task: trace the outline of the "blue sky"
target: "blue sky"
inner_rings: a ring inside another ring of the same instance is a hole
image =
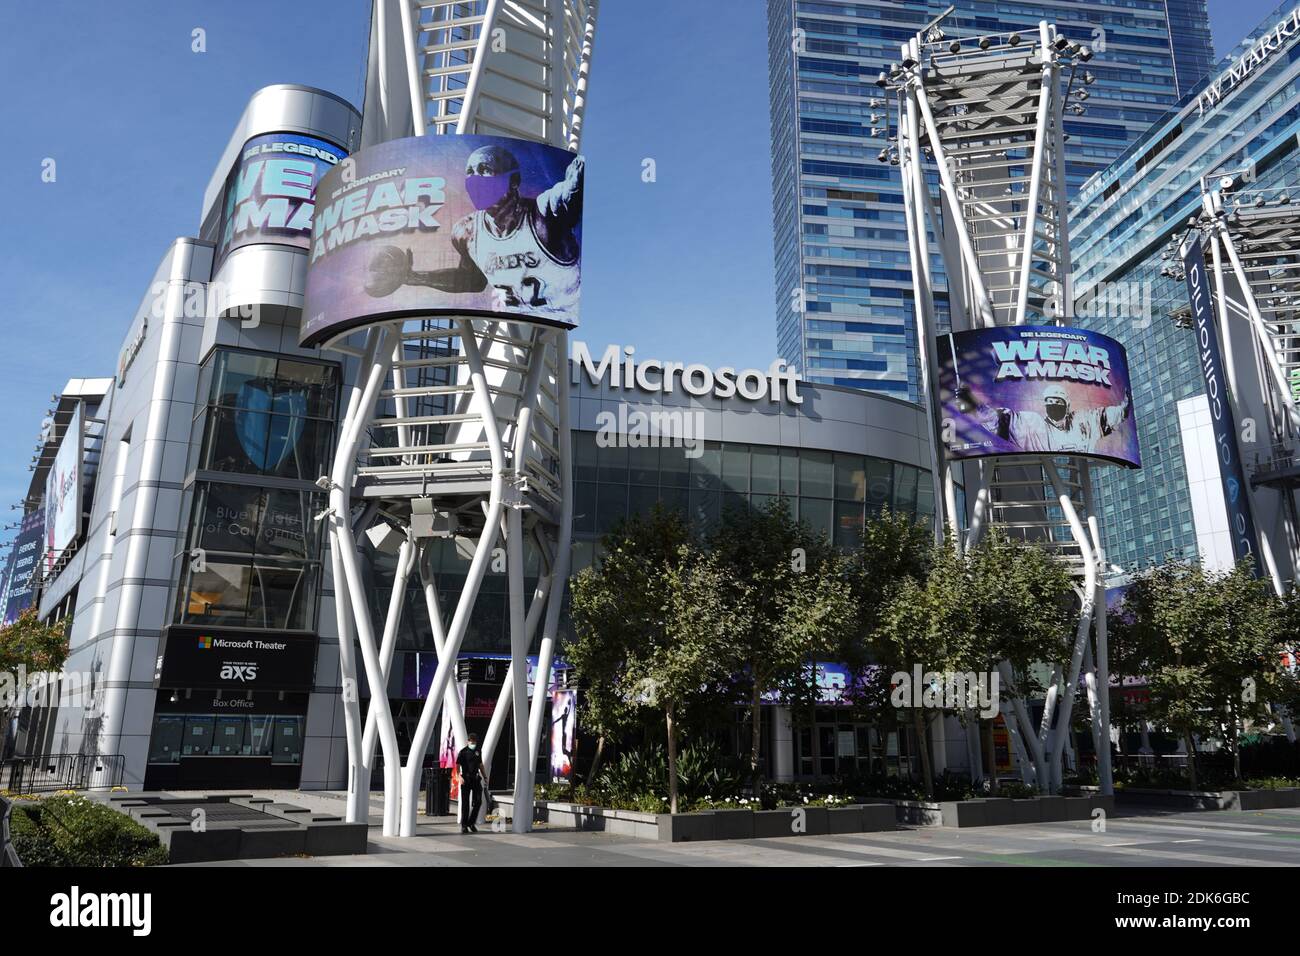
[[[27,466],[48,397],[72,377],[110,376],[127,326],[169,241],[197,230],[203,190],[249,94],[270,83],[290,82],[323,87],[359,104],[369,5],[365,0],[224,0],[124,0],[108,16],[96,4],[52,0],[20,5],[9,0],[0,33],[0,79],[8,92],[0,109],[5,143],[0,159],[6,214],[0,269],[6,347],[0,359],[0,525],[28,488]],[[583,149],[588,158],[582,337],[593,343],[635,344],[643,355],[765,368],[775,353],[773,306],[765,18],[762,0],[604,0]],[[1277,5],[1275,0],[1209,0],[1217,50],[1229,47]],[[191,30],[206,30],[207,53],[191,52]],[[40,181],[44,159],[57,161],[57,182]],[[645,158],[656,160],[657,182],[641,181]]]

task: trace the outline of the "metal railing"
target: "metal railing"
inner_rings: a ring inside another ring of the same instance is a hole
[[[11,802],[0,796],[0,868],[14,868],[23,866],[12,844],[10,823],[12,808]]]
[[[47,755],[17,755],[0,764],[0,784],[11,793],[34,793],[67,790],[106,790],[121,786],[124,778],[125,760],[123,755],[51,754]]]

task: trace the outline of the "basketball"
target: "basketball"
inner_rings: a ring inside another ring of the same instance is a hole
[[[395,246],[385,246],[376,251],[369,263],[365,289],[368,294],[376,298],[389,296],[407,281],[410,269],[409,255],[407,251]]]

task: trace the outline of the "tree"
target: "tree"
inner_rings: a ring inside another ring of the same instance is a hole
[[[1197,735],[1221,737],[1233,760],[1234,778],[1241,779],[1240,738],[1246,720],[1266,721],[1272,718],[1268,703],[1294,700],[1294,675],[1284,666],[1283,655],[1294,642],[1287,605],[1275,596],[1268,581],[1255,578],[1249,562],[1243,562],[1227,573],[1212,573],[1197,565],[1167,563],[1139,576],[1126,590],[1123,615],[1114,625],[1120,642],[1150,685],[1150,716],[1181,736],[1188,753],[1189,783],[1194,790],[1200,786],[1194,739]]]
[[[878,632],[884,612],[895,599],[897,589],[906,582],[921,583],[926,579],[935,555],[933,528],[928,521],[918,521],[913,515],[886,509],[867,517],[857,550],[853,553],[850,577],[857,623],[838,650],[837,656],[845,665],[850,677],[843,699],[851,707],[854,718],[873,723],[900,723],[900,713],[891,704],[891,675],[899,669],[888,664],[895,657]],[[902,722],[912,726],[911,714]]]
[[[1067,659],[1071,651],[1071,625],[1077,612],[1072,606],[1071,579],[1065,568],[1043,549],[1013,541],[995,529],[963,556],[967,615],[959,618],[967,627],[950,635],[949,650],[959,670],[984,675],[1000,674],[999,693],[1021,706],[1026,699],[1040,695],[1044,689],[1037,677],[1042,663]],[[1031,763],[1040,764],[1048,759],[1040,743],[1025,747]],[[992,759],[993,718],[986,718],[983,728],[988,758]],[[1035,766],[1038,781],[1058,779],[1047,767]],[[996,782],[995,767],[989,773]]]
[[[843,635],[852,628],[854,611],[848,560],[837,552],[826,538],[793,519],[786,499],[777,498],[759,507],[729,510],[707,542],[710,562],[720,575],[723,608],[730,619],[727,629],[738,648],[732,671],[739,690],[749,699],[751,726],[750,773],[755,793],[761,787],[761,700],[772,693],[793,706],[816,700],[815,661],[829,659],[843,642]]]
[[[16,672],[20,666],[33,673],[57,672],[61,669],[69,653],[68,622],[67,618],[55,624],[47,624],[41,621],[35,608],[28,608],[13,623],[0,629],[0,671]]]
[[[866,587],[858,589],[868,603],[862,615],[867,623],[875,622],[867,640],[875,661],[896,675],[912,675],[918,666],[922,674],[963,675],[983,680],[991,692],[993,673],[1013,675],[1011,695],[1024,695],[1035,686],[1032,676],[1036,662],[1059,659],[1067,647],[1069,578],[1064,570],[1041,551],[990,532],[975,548],[961,553],[950,540],[928,543],[928,553],[921,553],[919,540],[904,534],[891,519],[864,535],[864,553],[873,553],[872,564],[895,569],[896,580],[880,584],[883,597]],[[928,746],[928,725],[951,703],[968,715],[974,708],[969,698],[947,702],[930,687],[920,689],[909,684],[911,692],[891,695],[894,705],[906,712],[916,735],[927,795],[933,795],[933,775]],[[954,691],[970,684],[953,682]]]
[[[69,653],[68,627],[70,619],[66,618],[55,624],[47,624],[41,621],[35,608],[29,608],[8,626],[0,629],[0,714],[6,710],[17,709],[24,698],[25,689],[19,675],[24,671],[30,675],[57,672],[62,669]],[[5,743],[4,734],[0,732],[0,750]]]
[[[667,740],[670,812],[678,812],[678,757],[679,717],[700,700],[726,700],[732,663],[740,653],[739,628],[724,603],[725,571],[715,562],[686,544],[679,549],[677,560],[666,566],[655,586],[662,602],[646,640],[628,653],[619,683],[623,697],[658,709],[664,717]]]
[[[635,517],[621,524],[602,540],[602,554],[597,564],[576,576],[572,583],[571,614],[576,636],[564,652],[575,668],[584,689],[583,724],[602,738],[618,736],[632,727],[648,707],[661,712],[668,739],[670,805],[675,813],[677,804],[676,754],[682,715],[698,706],[718,706],[735,652],[726,641],[731,632],[720,605],[721,577],[692,538],[688,526],[678,514],[657,507],[647,518]]]

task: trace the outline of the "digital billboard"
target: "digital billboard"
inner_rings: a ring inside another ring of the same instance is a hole
[[[442,135],[392,140],[355,153],[324,177],[318,187],[300,341],[304,346],[317,346],[345,332],[377,321],[436,315],[504,317],[572,328],[578,324],[584,172],[584,158],[545,144],[496,136]]]
[[[47,571],[53,568],[60,554],[75,541],[80,532],[81,514],[81,474],[84,420],[82,406],[78,405],[65,431],[47,477],[44,504],[45,526],[45,556]]]
[[[571,782],[573,778],[573,766],[576,749],[577,719],[577,698],[575,690],[555,688],[551,693],[550,771],[551,782]]]
[[[1248,558],[1252,561],[1256,576],[1263,576],[1264,568],[1260,557],[1257,532],[1254,522],[1247,478],[1237,440],[1237,425],[1228,393],[1227,370],[1217,331],[1200,232],[1191,231],[1180,249],[1196,338],[1199,363],[1202,372],[1212,424],[1224,502],[1229,521],[1234,558],[1239,562]]]
[[[251,244],[272,243],[305,249],[309,247],[316,188],[322,177],[342,160],[347,151],[324,140],[296,133],[276,133],[256,136],[246,142],[226,184],[216,254],[218,265],[231,251]]]
[[[1118,341],[1091,331],[1059,326],[1003,326],[939,335],[936,346],[943,439],[949,459],[968,459],[1001,455],[1052,454],[1089,456],[1136,468],[1141,465],[1126,353]]]
[[[314,675],[317,642],[315,637],[266,631],[223,630],[174,625],[168,628],[160,667],[157,677],[161,687],[225,688],[304,691],[311,689]]]
[[[44,511],[39,509],[24,516],[10,554],[9,573],[2,611],[3,619],[0,624],[7,626],[15,622],[23,612],[34,604],[37,582],[35,576],[42,555],[45,532]]]

